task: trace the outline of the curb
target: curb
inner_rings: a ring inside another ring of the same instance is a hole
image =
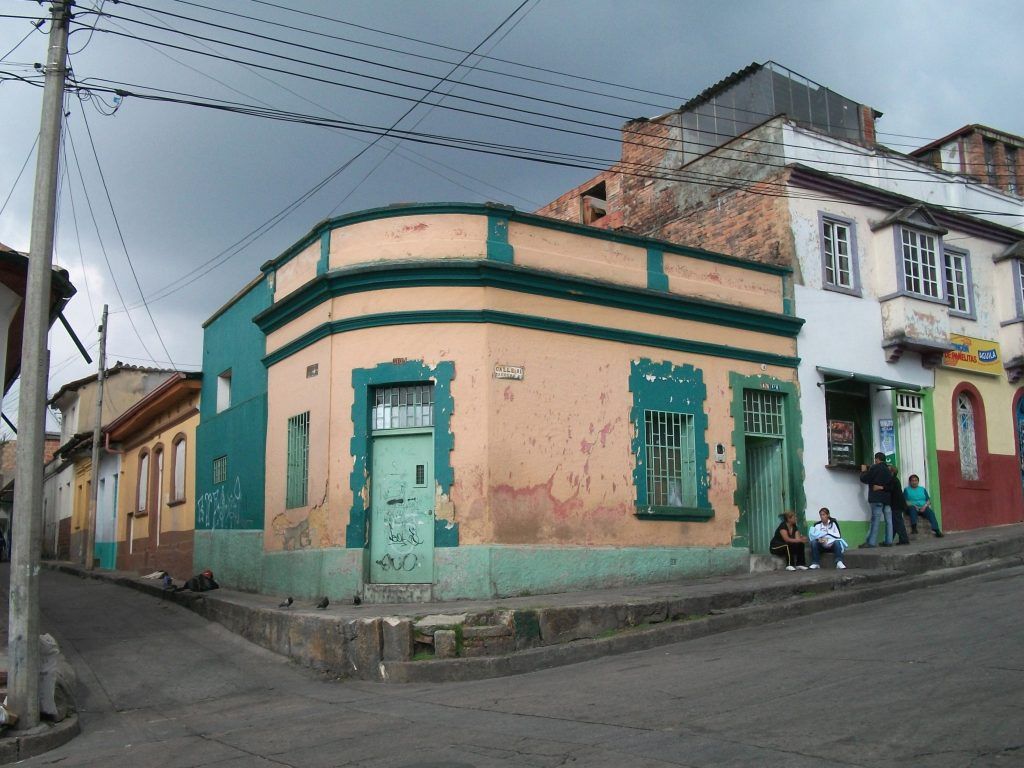
[[[735,608],[723,613],[712,612],[707,616],[623,632],[612,637],[580,640],[565,644],[529,649],[512,655],[408,662],[381,662],[381,680],[392,683],[426,683],[459,682],[520,674],[647,649],[757,625],[789,619],[880,599],[909,591],[960,580],[1006,568],[1024,565],[1024,555],[1013,557],[986,561],[956,568],[897,578],[875,583],[870,582],[846,588],[837,583],[832,593],[770,604]]]
[[[20,734],[17,730],[0,738],[0,765],[12,763],[42,754],[65,744],[80,734],[81,730],[77,713],[71,713],[62,721],[53,725],[43,724],[32,730],[37,732]]]
[[[830,577],[766,585],[724,584],[718,593],[687,595],[687,586],[680,583],[678,594],[632,598],[609,594],[607,603],[529,608],[494,608],[470,617],[503,614],[508,625],[532,625],[530,633],[521,637],[516,629],[503,650],[478,648],[475,654],[411,661],[414,619],[389,617],[383,604],[379,614],[357,618],[294,613],[234,602],[215,593],[165,592],[160,585],[122,574],[88,570],[70,563],[43,563],[51,570],[126,586],[181,605],[249,641],[307,667],[337,677],[396,683],[463,681],[518,674],[634,651],[864,602],[1024,564],[1024,537],[975,542],[955,549],[921,552],[909,557],[895,553],[862,562],[874,569],[829,572]]]

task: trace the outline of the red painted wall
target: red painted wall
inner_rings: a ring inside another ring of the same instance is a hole
[[[1024,522],[1024,494],[1022,490],[1019,461],[1015,455],[990,454],[979,456],[980,481],[965,481],[960,479],[959,454],[951,451],[937,451],[941,483],[942,526],[947,530],[964,530],[996,525]]]

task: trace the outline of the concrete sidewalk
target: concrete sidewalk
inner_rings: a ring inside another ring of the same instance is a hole
[[[331,605],[323,611],[299,602],[286,609],[276,607],[284,598],[221,589],[200,594],[164,591],[159,583],[130,574],[105,571],[84,572],[80,566],[66,563],[44,564],[63,572],[119,583],[180,604],[263,647],[332,676],[396,682],[434,682],[475,679],[519,673],[631,651],[875,599],[1024,562],[1024,524],[949,534],[941,539],[922,534],[909,546],[851,550],[845,559],[849,569],[788,572],[784,570],[593,591],[450,603]]]

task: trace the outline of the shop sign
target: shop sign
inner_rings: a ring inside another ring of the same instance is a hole
[[[996,375],[1002,375],[1002,363],[999,345],[997,341],[977,338],[955,334],[951,334],[949,339],[954,348],[944,354],[942,363],[944,367]]]
[[[856,466],[855,445],[855,423],[851,421],[829,420],[828,425],[829,466]]]
[[[896,452],[894,423],[893,419],[879,419],[880,451],[885,453],[888,458],[892,458]]]

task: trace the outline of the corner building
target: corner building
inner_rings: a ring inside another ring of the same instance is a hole
[[[579,589],[748,570],[750,552],[765,549],[782,510],[804,508],[796,371],[796,337],[803,322],[793,315],[789,269],[548,219],[495,205],[394,206],[330,220],[262,269],[271,304],[251,318],[266,338],[265,507],[261,542],[232,546],[230,530],[210,531],[204,557],[220,578],[271,593],[377,601],[475,598]],[[201,426],[199,457],[218,452],[202,445]],[[255,439],[263,425],[250,424]]]

